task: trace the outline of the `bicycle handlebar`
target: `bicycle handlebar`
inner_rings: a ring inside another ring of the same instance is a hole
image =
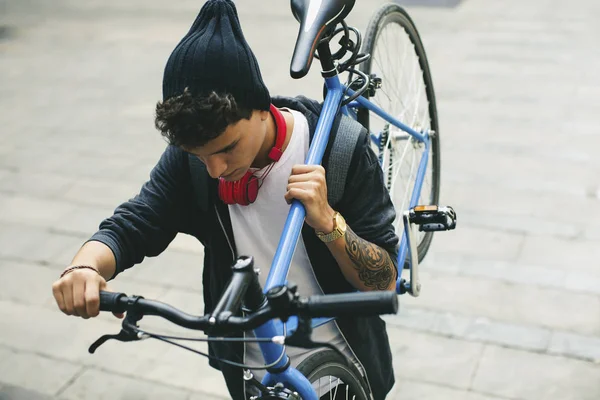
[[[143,315],[152,315],[162,317],[180,326],[191,329],[206,331],[216,327],[222,330],[249,330],[257,328],[269,320],[275,318],[286,320],[291,316],[301,315],[313,318],[325,317],[362,316],[367,316],[396,313],[398,308],[397,293],[390,291],[386,291],[334,294],[330,295],[317,295],[304,298],[294,297],[289,299],[289,305],[276,307],[271,304],[273,299],[267,294],[268,304],[251,315],[244,317],[237,317],[230,314],[223,318],[212,318],[208,315],[200,316],[193,316],[167,304],[158,301],[148,300],[138,296],[128,296],[123,293],[117,293],[100,291],[100,310],[120,313],[125,312],[134,312]]]

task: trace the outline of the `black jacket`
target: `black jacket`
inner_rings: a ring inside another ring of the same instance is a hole
[[[203,279],[205,312],[209,313],[216,304],[231,276],[231,266],[237,254],[227,205],[220,201],[217,194],[217,180],[211,178],[202,164],[190,169],[190,163],[198,162],[196,158],[173,146],[168,146],[138,195],[116,209],[114,215],[101,223],[99,231],[90,239],[102,242],[111,247],[116,259],[118,273],[142,261],[144,257],[159,255],[179,232],[194,235],[204,246],[204,262]],[[396,261],[398,240],[392,225],[395,215],[394,209],[385,186],[377,157],[371,149],[367,131],[363,129],[351,161],[343,197],[338,203],[330,205],[342,214],[353,231],[360,237],[386,249]],[[376,316],[364,318],[339,318],[337,322],[344,336],[366,370],[375,400],[384,399],[394,383],[390,348],[384,321]],[[318,281],[325,293],[354,292],[354,288],[348,283],[326,245],[319,240],[312,228],[304,224],[302,234],[306,249]],[[312,141],[321,106],[318,102],[301,97],[290,98],[273,98],[274,105],[300,111],[307,117]],[[211,359],[210,365],[223,371],[229,389],[235,400],[243,398],[241,370]],[[212,355],[240,362],[243,354],[242,344],[211,343],[209,350]],[[326,171],[331,148],[339,122],[339,117],[334,124],[322,163]]]

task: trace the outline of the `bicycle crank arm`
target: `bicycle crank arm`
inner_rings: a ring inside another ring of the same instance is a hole
[[[403,217],[405,236],[407,239],[409,254],[409,281],[402,281],[404,291],[415,297],[419,296],[421,287],[418,270],[419,265],[417,245],[418,241],[416,230],[416,224],[413,223],[411,219],[411,210],[404,212]]]
[[[450,230],[456,228],[456,213],[452,207],[446,206],[428,205],[430,206],[416,206],[407,211],[403,215],[404,229],[409,251],[409,270],[410,280],[402,282],[402,293],[407,292],[415,297],[419,296],[421,288],[419,277],[418,235],[415,228],[418,226],[420,231],[427,232]]]

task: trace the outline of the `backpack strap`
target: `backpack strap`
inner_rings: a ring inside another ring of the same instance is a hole
[[[326,179],[328,194],[328,202],[332,206],[338,203],[343,197],[348,172],[359,137],[364,128],[362,125],[348,116],[342,115],[339,122],[326,169]]]

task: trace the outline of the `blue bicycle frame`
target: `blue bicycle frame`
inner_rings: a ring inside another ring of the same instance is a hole
[[[293,200],[267,279],[264,289],[265,294],[271,288],[285,284],[297,242],[299,238],[305,217],[305,210],[301,202]],[[340,82],[338,75],[325,79],[327,93],[314,136],[307,155],[306,164],[313,165],[320,165],[329,137],[330,131],[345,94],[352,96],[355,93]],[[410,207],[417,205],[425,175],[428,159],[430,140],[427,132],[421,134],[407,126],[362,96],[341,109],[346,114],[355,117],[355,113],[351,109],[364,107],[368,109],[421,142],[425,144],[426,148],[419,165],[415,184],[411,198]],[[308,379],[295,369],[288,367],[283,372],[275,373],[267,372],[261,383],[267,386],[272,386],[279,382],[293,387],[306,400],[319,400]],[[275,343],[259,342],[260,347],[265,361],[268,365],[278,361],[274,368],[284,368],[288,361],[287,355],[283,354],[284,347]],[[279,323],[272,320],[258,328],[254,332],[256,337],[274,337],[282,334]],[[403,234],[398,255],[398,268],[397,292],[400,293],[401,278],[404,262],[409,251],[406,234]],[[371,133],[371,139],[376,143],[380,142],[382,133]]]

